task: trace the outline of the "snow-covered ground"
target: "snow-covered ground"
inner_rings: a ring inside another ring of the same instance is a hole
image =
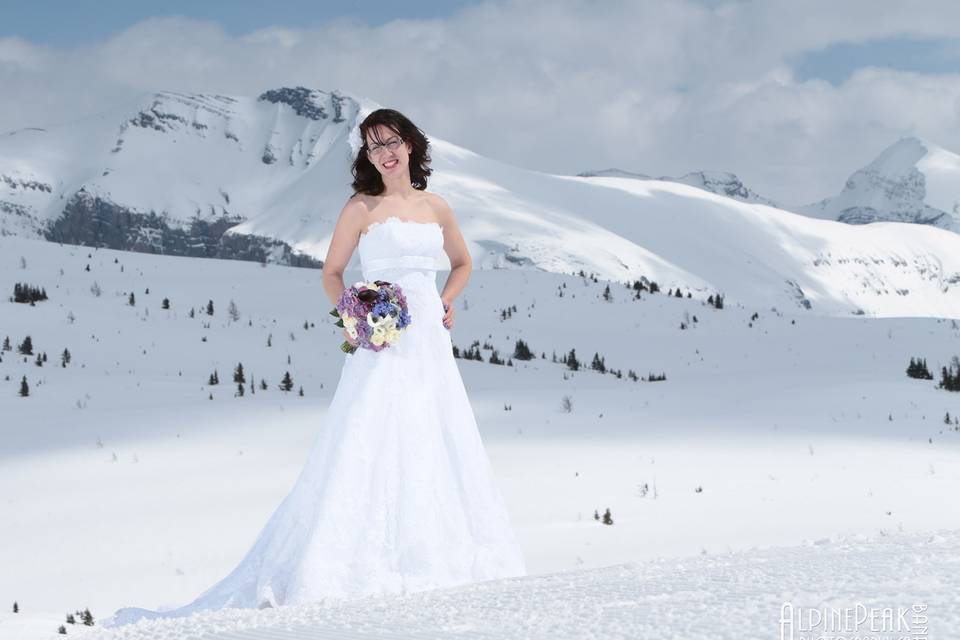
[[[407,637],[548,637],[654,637],[777,637],[780,604],[861,603],[894,607],[928,603],[932,638],[960,634],[957,581],[960,511],[952,506],[960,490],[960,434],[944,416],[960,417],[960,396],[904,375],[911,357],[924,357],[935,378],[960,350],[960,325],[918,305],[914,317],[835,317],[731,299],[719,310],[699,299],[644,293],[637,301],[623,284],[611,283],[611,303],[601,297],[606,284],[577,276],[527,271],[477,270],[457,305],[453,344],[490,343],[506,359],[519,336],[546,358],[504,366],[458,359],[484,439],[526,556],[531,576],[361,603],[324,603],[297,611],[224,612],[157,632],[126,630],[137,637],[186,637],[193,631],[300,623],[375,632],[379,627]],[[329,403],[343,357],[317,270],[98,250],[6,236],[0,239],[0,292],[9,296],[16,281],[45,287],[50,299],[30,306],[0,301],[0,335],[15,346],[27,335],[49,358],[42,368],[12,352],[0,352],[0,523],[0,638],[53,638],[66,612],[89,607],[97,620],[121,606],[173,606],[187,601],[231,569],[292,484]],[[587,370],[574,373],[553,359],[571,350],[588,366],[595,352],[624,378]],[[231,374],[238,361],[257,382],[256,393],[235,398]],[[284,371],[291,371],[296,391],[286,394],[277,388]],[[629,380],[628,372],[666,374],[665,381]],[[592,518],[609,507],[615,524],[607,526]],[[239,309],[237,322],[226,314],[231,298]],[[31,396],[16,395],[25,374]],[[59,366],[63,348],[71,350],[71,363]],[[67,625],[68,635],[96,631]],[[206,385],[215,368],[221,385]]]
[[[87,640],[151,640],[155,638],[202,638],[206,640],[275,639],[478,639],[525,638],[558,639],[657,638],[672,637],[688,639],[802,638],[805,629],[830,630],[827,622],[808,626],[812,612],[851,612],[862,621],[834,624],[833,630],[859,631],[861,637],[948,638],[960,627],[960,533],[954,529],[920,534],[853,535],[819,539],[791,547],[750,548],[743,551],[619,564],[601,568],[552,572],[525,578],[510,578],[406,595],[319,603],[275,610],[224,610],[181,620],[144,621],[115,629],[78,628],[77,633]],[[900,609],[886,626],[866,614]]]

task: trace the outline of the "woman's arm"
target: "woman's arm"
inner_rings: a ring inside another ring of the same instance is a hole
[[[433,202],[438,220],[443,227],[444,249],[450,259],[451,271],[442,290],[441,297],[445,304],[452,306],[452,302],[465,288],[469,279],[472,268],[472,260],[465,241],[461,233],[454,214],[450,206],[441,196],[434,194]]]
[[[362,225],[364,208],[358,197],[351,197],[344,206],[339,215],[322,269],[322,278],[324,289],[334,307],[345,287],[343,280],[343,273],[357,245]]]

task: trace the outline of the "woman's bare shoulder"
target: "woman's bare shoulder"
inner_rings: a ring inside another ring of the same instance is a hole
[[[455,217],[452,209],[448,202],[441,195],[431,192],[424,192],[424,195],[438,220],[443,224],[455,222]]]

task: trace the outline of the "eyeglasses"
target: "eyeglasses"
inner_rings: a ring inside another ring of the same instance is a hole
[[[399,136],[394,136],[384,144],[376,144],[367,147],[367,154],[372,157],[375,157],[380,155],[385,147],[393,151],[397,149],[402,144],[403,140]]]

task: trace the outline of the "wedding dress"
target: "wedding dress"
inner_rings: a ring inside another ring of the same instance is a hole
[[[345,355],[339,381],[326,416],[294,486],[275,511],[236,568],[188,604],[162,611],[126,606],[100,624],[110,628],[145,618],[182,617],[197,611],[229,607],[260,608],[380,594],[405,593],[526,574],[525,563],[487,457],[442,318],[444,311],[436,283],[437,261],[442,251],[443,235],[440,223],[406,220],[395,216],[371,224],[358,243],[363,280],[380,279],[398,283],[405,293],[412,322],[396,344],[379,352],[363,349]]]

